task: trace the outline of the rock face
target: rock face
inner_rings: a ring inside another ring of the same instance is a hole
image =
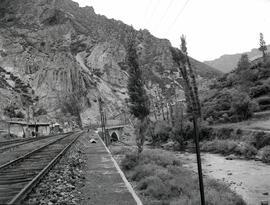
[[[67,0],[0,0],[0,95],[1,113],[6,103],[14,103],[26,110],[25,102],[19,98],[24,93],[30,100],[38,97],[33,107],[47,109],[47,116],[62,120],[61,104],[65,96],[79,93],[80,102],[82,107],[80,115],[84,125],[97,122],[99,117],[97,98],[102,97],[106,103],[107,115],[112,116],[117,115],[124,106],[127,95],[127,84],[128,76],[127,71],[128,67],[125,62],[127,41],[128,34],[132,31],[136,32],[138,48],[140,54],[140,62],[148,89],[161,88],[163,93],[168,93],[168,89],[177,86],[177,90],[181,90],[181,77],[177,73],[177,69],[173,62],[170,52],[170,41],[162,39],[157,39],[146,30],[135,31],[124,23],[95,14],[94,9],[90,7],[80,8],[77,3]],[[192,59],[197,68],[197,73],[205,79],[217,75],[217,71],[199,62]],[[16,87],[16,82],[18,78],[21,83],[19,87],[25,86],[24,92]],[[9,79],[10,73],[17,79]],[[199,67],[204,66],[203,70]]]

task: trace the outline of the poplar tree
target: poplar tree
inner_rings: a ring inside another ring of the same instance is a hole
[[[259,50],[263,53],[263,58],[265,58],[267,49],[266,43],[265,43],[263,34],[261,32],[260,35],[260,40],[259,44],[260,44]]]
[[[129,67],[129,76],[128,85],[129,103],[129,107],[131,114],[132,114],[136,117],[138,121],[136,129],[136,141],[138,149],[138,153],[141,153],[143,150],[143,146],[145,139],[144,132],[146,129],[148,121],[147,117],[150,113],[149,108],[149,101],[148,97],[144,88],[144,85],[142,77],[142,72],[139,65],[138,57],[135,45],[134,36],[135,35],[132,35],[132,39],[131,37],[128,42],[127,55],[127,63]]]
[[[199,181],[201,200],[201,205],[205,205],[204,189],[203,180],[201,161],[199,143],[199,131],[198,120],[201,116],[201,112],[199,99],[198,94],[198,88],[196,82],[196,80],[192,66],[191,66],[187,52],[186,41],[184,36],[182,36],[181,39],[181,52],[179,49],[171,48],[171,51],[173,59],[176,63],[178,66],[178,68],[182,75],[184,82],[185,95],[186,97],[188,107],[190,110],[192,115],[194,130],[194,140],[196,149],[197,161]]]
[[[186,43],[186,39],[184,35],[182,35],[181,38],[181,47],[182,53],[183,53],[185,57],[184,58],[184,65],[189,73],[189,74],[191,81],[192,93],[193,91],[195,107],[197,112],[198,117],[201,117],[201,107],[198,92],[198,88],[195,75],[193,68],[193,66],[191,65],[187,50]]]

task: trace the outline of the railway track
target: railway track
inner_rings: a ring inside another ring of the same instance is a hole
[[[34,138],[21,139],[13,140],[6,141],[0,142],[0,153],[4,152],[5,151],[19,146],[33,142],[34,142],[45,139],[52,137],[58,136],[56,135],[48,135],[50,136],[45,136]]]
[[[28,153],[18,158],[0,166],[0,204],[21,204],[22,201],[31,191],[39,182],[42,178],[55,164],[64,154],[68,149],[77,139],[82,133],[76,133],[72,134],[69,134],[48,143],[43,146]]]
[[[55,133],[55,135],[43,136],[38,137],[34,138],[30,137],[32,138],[27,138],[19,139],[4,141],[0,142],[0,148],[8,146],[17,144],[26,143],[39,140],[48,138],[53,137],[57,136],[56,135]],[[60,134],[56,134],[58,135]]]

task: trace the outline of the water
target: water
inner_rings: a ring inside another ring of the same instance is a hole
[[[268,200],[270,205],[270,165],[265,164],[261,162],[252,160],[226,160],[224,156],[219,155],[206,153],[202,153],[202,162],[203,174],[210,177],[223,181],[230,184],[230,188],[243,197],[244,200],[250,205],[260,205],[262,201]],[[179,153],[177,154],[183,162],[184,166],[194,171],[198,170],[197,169],[196,158],[196,154],[186,153]]]

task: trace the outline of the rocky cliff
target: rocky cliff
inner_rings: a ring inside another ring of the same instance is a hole
[[[46,117],[52,117],[59,120],[64,118],[61,107],[66,96],[71,95],[78,96],[81,108],[80,114],[83,124],[95,123],[99,119],[97,98],[102,97],[106,104],[107,113],[110,117],[116,115],[123,109],[127,95],[126,87],[128,76],[127,71],[128,67],[125,62],[128,33],[133,32],[133,28],[119,21],[95,14],[94,9],[90,7],[80,8],[78,4],[68,0],[0,0],[0,112],[3,113],[3,108],[9,104],[13,104],[25,112],[29,104],[35,109],[45,109],[47,113]],[[164,94],[181,92],[181,78],[178,74],[170,53],[170,44],[168,40],[155,38],[146,30],[135,31],[138,51],[141,53],[140,60],[148,90],[160,88]],[[202,79],[207,79],[219,74],[219,72],[197,61],[191,59]],[[22,99],[22,95],[27,97]]]

